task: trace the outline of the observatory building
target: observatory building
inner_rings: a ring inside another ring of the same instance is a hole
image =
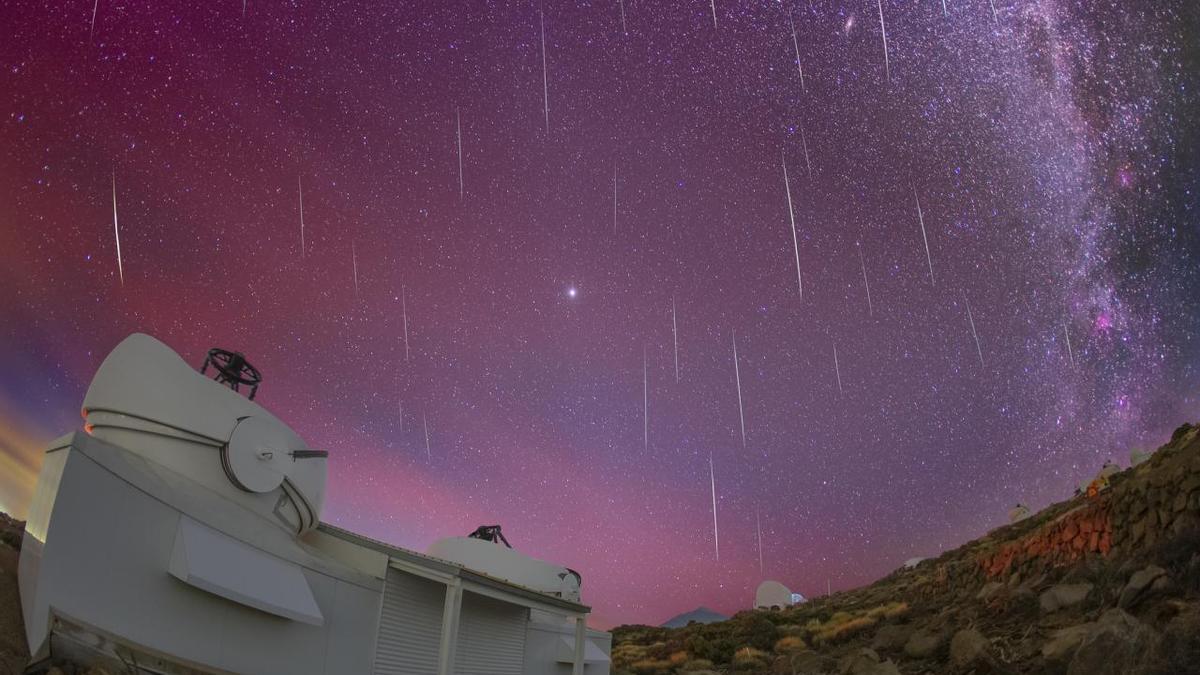
[[[756,589],[754,609],[783,609],[793,605],[803,603],[806,599],[800,594],[794,593],[778,581],[768,580],[762,582]]]
[[[395,547],[319,522],[325,495],[327,452],[310,448],[296,433],[252,400],[262,377],[240,354],[213,349],[199,373],[158,340],[135,333],[115,348],[96,373],[83,402],[84,430],[58,439],[46,451],[25,530],[18,572],[27,639],[35,664],[53,656],[107,662],[123,672],[366,675],[372,674],[607,675],[612,635],[587,628],[578,572],[531,558],[509,548],[497,525],[434,543],[427,555]]]

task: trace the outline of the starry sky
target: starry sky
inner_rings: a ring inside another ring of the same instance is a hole
[[[1130,448],[1156,448],[1176,425],[1200,418],[1200,219],[1199,215],[1200,20],[1194,2],[1101,0],[595,0],[570,2],[231,0],[187,4],[73,0],[0,4],[0,508],[23,515],[46,441],[79,427],[78,409],[92,373],[115,343],[134,330],[156,335],[198,366],[209,346],[242,350],[266,377],[257,399],[331,457],[325,520],[408,548],[498,522],[517,549],[579,569],[598,624],[657,622],[702,604],[728,613],[750,605],[757,582],[772,577],[807,595],[860,584],[988,531],[1018,500],[1037,508],[1067,496],[1108,457],[1127,465]],[[715,481],[719,552],[712,524]]]

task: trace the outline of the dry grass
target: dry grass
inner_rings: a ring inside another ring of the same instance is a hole
[[[795,636],[786,636],[775,643],[773,650],[778,654],[787,654],[806,650],[808,647],[802,638]]]
[[[875,625],[879,620],[866,616],[861,616],[836,623],[830,622],[814,635],[814,640],[820,643],[830,643],[840,641]]]
[[[735,652],[732,664],[734,668],[740,670],[753,669],[756,671],[766,667],[769,662],[770,656],[764,651],[747,646],[739,649]]]
[[[902,616],[908,612],[910,606],[905,602],[893,602],[873,608],[866,613],[866,616],[873,619],[890,619]]]

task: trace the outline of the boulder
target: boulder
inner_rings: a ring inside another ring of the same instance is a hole
[[[1042,593],[1038,600],[1043,613],[1050,613],[1079,604],[1085,600],[1092,591],[1093,585],[1085,582],[1076,584],[1059,584]]]
[[[910,626],[899,624],[888,624],[879,628],[872,641],[871,648],[879,651],[894,652],[902,650],[912,634],[914,629]]]
[[[1170,621],[1163,630],[1162,637],[1151,660],[1157,672],[1179,675],[1194,675],[1200,671],[1200,610],[1193,609],[1177,616]]]
[[[781,672],[793,675],[822,675],[826,673],[835,672],[838,666],[836,660],[812,651],[808,651],[787,656],[781,660],[782,664],[777,661],[777,666],[781,665],[785,666]]]
[[[1123,675],[1136,672],[1157,641],[1155,632],[1121,609],[1112,609],[1105,612],[1090,628],[1086,636],[1075,651],[1067,670],[1067,675]]]
[[[891,660],[881,662],[877,652],[868,648],[863,648],[843,658],[840,664],[839,672],[843,675],[900,675],[900,671]]]
[[[988,582],[982,587],[976,595],[976,599],[986,602],[993,598],[1005,588],[1005,585],[999,582]]]
[[[950,660],[956,666],[962,668],[988,660],[991,643],[983,634],[972,628],[957,631],[950,642]]]
[[[908,657],[919,659],[929,658],[939,651],[946,641],[946,634],[939,632],[935,632],[922,629],[914,632],[904,646],[904,652]]]
[[[1093,627],[1094,623],[1085,623],[1055,631],[1043,646],[1041,652],[1043,659],[1053,663],[1064,663],[1074,656],[1074,652],[1087,636]]]
[[[1123,609],[1132,607],[1159,590],[1163,590],[1169,582],[1166,571],[1162,568],[1154,565],[1150,565],[1132,574],[1128,582],[1122,590],[1118,600],[1118,607]]]

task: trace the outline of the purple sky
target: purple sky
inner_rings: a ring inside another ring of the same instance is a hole
[[[1108,457],[1126,464],[1131,447],[1156,447],[1178,423],[1198,419],[1200,259],[1197,10],[1191,2],[984,0],[822,1],[597,0],[593,2],[276,2],[140,3],[99,0],[78,2],[9,2],[0,7],[0,508],[23,514],[44,442],[78,427],[81,395],[103,356],[130,331],[151,332],[197,365],[211,345],[244,351],[266,376],[258,400],[331,455],[326,520],[410,548],[498,521],[517,549],[579,569],[600,623],[657,622],[701,604],[728,612],[750,605],[757,582],[772,577],[807,595],[858,584],[991,529],[1017,500],[1038,507],[1066,496]],[[709,458],[715,468],[721,558],[714,551]],[[124,282],[119,277],[111,206],[115,178]]]

